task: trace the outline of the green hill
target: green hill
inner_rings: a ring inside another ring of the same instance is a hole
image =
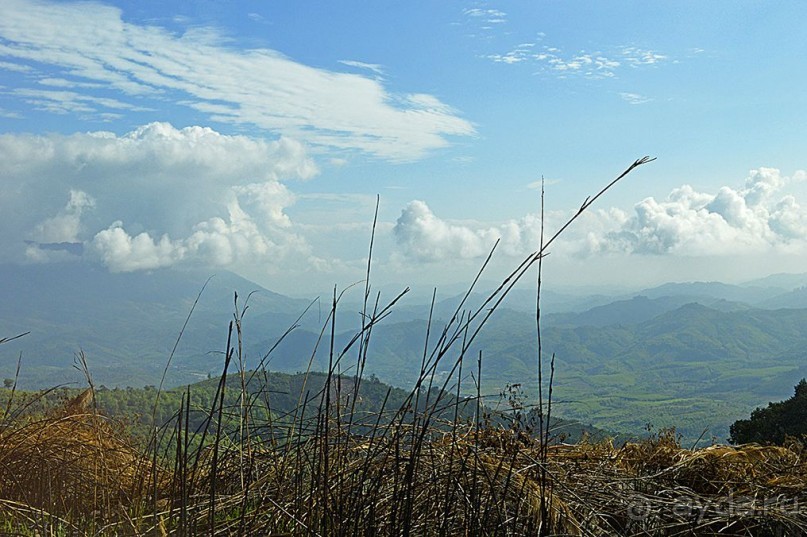
[[[759,401],[779,398],[789,390],[793,380],[805,374],[804,350],[807,337],[802,328],[807,322],[807,310],[762,310],[720,311],[697,304],[689,304],[634,325],[587,326],[547,326],[543,332],[545,352],[556,354],[555,396],[562,414],[620,430],[639,431],[648,423],[658,427],[676,426],[688,438],[697,438],[701,433],[726,438],[729,424],[751,410]],[[489,393],[495,393],[508,382],[522,382],[534,393],[536,373],[536,352],[534,320],[523,314],[501,309],[492,318],[468,353],[469,357],[483,351],[482,381]],[[407,321],[380,325],[374,334],[367,364],[368,371],[389,382],[403,385],[415,378],[425,344],[426,322]],[[293,356],[309,358],[318,334],[299,332],[293,342],[278,347],[274,365],[287,364]],[[337,349],[348,340],[350,332],[337,335]],[[322,347],[313,364],[321,364],[325,356]],[[440,326],[436,324],[432,333],[439,332]]]
[[[603,302],[600,296],[588,310],[543,316],[543,342],[546,355],[556,354],[555,395],[558,414],[616,430],[641,431],[649,423],[657,427],[676,426],[690,440],[705,433],[726,439],[729,424],[746,415],[761,402],[786,397],[796,379],[807,376],[804,356],[807,309],[760,309],[728,299],[775,299],[783,288],[694,283],[661,286],[638,297]],[[0,376],[14,378],[17,359],[23,357],[19,383],[22,388],[48,387],[67,382],[82,382],[81,373],[70,367],[75,352],[84,349],[96,384],[111,387],[158,385],[189,310],[209,275],[193,271],[160,270],[138,273],[113,274],[92,265],[71,263],[58,265],[0,266],[5,296],[0,304],[3,338],[30,331],[28,336],[0,345]],[[250,297],[242,325],[245,363],[249,367],[289,373],[325,370],[330,352],[329,325],[321,342],[319,337],[327,319],[329,299],[316,303],[281,342],[280,337],[312,303],[278,295],[231,273],[215,274],[202,294],[168,369],[166,387],[195,382],[220,373],[228,323],[234,318],[233,292],[237,290],[241,307]],[[521,308],[499,308],[465,354],[464,391],[473,392],[472,370],[480,351],[483,359],[482,388],[493,397],[509,384],[520,383],[531,398],[536,392],[536,336],[534,315]],[[404,301],[374,328],[367,356],[367,372],[394,386],[410,388],[418,375],[424,351],[431,355],[440,332],[460,301],[457,297],[437,303],[428,346],[426,341],[428,308]],[[361,323],[356,303],[339,308],[333,346],[337,354],[349,344]],[[443,380],[458,357],[458,344],[438,366],[436,379]],[[341,359],[341,372],[350,375],[355,369],[358,347],[353,348]],[[525,291],[512,304],[528,304]],[[480,304],[484,295],[473,294],[469,303]]]

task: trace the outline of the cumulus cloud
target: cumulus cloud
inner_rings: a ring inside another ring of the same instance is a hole
[[[77,242],[78,238],[82,213],[87,209],[95,207],[95,200],[84,192],[70,189],[69,198],[65,207],[56,215],[46,219],[35,227],[33,237],[37,242],[44,243]]]
[[[798,172],[791,177],[784,176],[776,168],[759,168],[750,172],[742,188],[724,186],[714,193],[699,192],[687,185],[675,189],[662,202],[650,197],[638,203],[630,217],[604,224],[601,230],[589,232],[584,252],[617,252],[645,254],[722,255],[762,252],[774,248],[785,249],[804,245],[807,240],[807,216],[792,194],[781,195],[781,190],[788,185],[804,178],[804,172]]]
[[[26,240],[35,243],[84,243],[84,251],[116,271],[148,269],[183,263],[198,263],[221,266],[245,262],[280,263],[289,256],[309,256],[308,243],[297,234],[285,210],[297,200],[284,181],[309,179],[319,172],[302,144],[287,138],[272,141],[223,135],[209,128],[193,127],[178,129],[167,123],[151,123],[121,136],[106,132],[41,136],[8,134],[0,136],[0,186],[0,208],[7,231],[0,238],[0,251],[6,260],[48,260],[49,251],[24,244]]]
[[[712,193],[701,192],[688,185],[676,188],[664,199],[647,198],[636,204],[630,212],[617,208],[588,210],[552,249],[561,255],[586,256],[607,253],[644,255],[727,256],[779,251],[783,253],[807,250],[807,213],[794,196],[783,192],[787,187],[807,179],[807,173],[799,171],[787,178],[777,169],[763,167],[750,172],[743,186],[738,188],[725,186]],[[422,262],[483,257],[496,241],[500,240],[500,252],[506,255],[522,256],[536,250],[540,242],[540,216],[532,214],[495,225],[476,223],[454,223],[441,219],[423,201],[412,201],[404,208],[393,230],[398,248],[408,258]],[[546,222],[548,232],[556,229],[570,214],[549,213]]]
[[[307,252],[308,248],[302,238],[295,236],[285,236],[282,244],[275,243],[240,206],[236,200],[229,204],[227,218],[215,217],[195,225],[192,234],[185,238],[173,240],[166,234],[154,239],[147,231],[132,236],[123,228],[121,222],[115,222],[108,228],[97,233],[89,243],[91,251],[113,272],[124,272],[170,266],[183,262],[189,262],[211,266],[228,266],[238,263],[254,263],[267,260],[270,256],[276,261],[281,260],[293,253]]]
[[[50,66],[47,76],[33,68],[26,80],[68,88],[73,91],[44,90],[39,87],[20,88],[11,94],[35,108],[58,113],[68,113],[105,118],[122,110],[139,110],[145,106],[159,109],[166,98],[208,115],[213,121],[254,126],[325,147],[363,151],[390,160],[414,160],[434,149],[448,145],[447,137],[474,135],[474,127],[451,109],[389,92],[378,78],[309,67],[270,49],[239,50],[214,28],[191,27],[180,35],[155,25],[142,25],[124,20],[121,9],[91,2],[48,2],[41,0],[5,0],[0,3],[0,50],[1,68],[17,70],[40,65]]]
[[[520,220],[513,220],[497,226],[473,226],[450,223],[436,216],[425,202],[416,200],[409,203],[402,211],[393,230],[398,247],[406,256],[419,261],[440,261],[454,259],[465,259],[481,257],[488,253],[498,239],[501,250],[508,255],[521,255],[537,248],[540,237],[540,219],[533,215],[528,215]]]

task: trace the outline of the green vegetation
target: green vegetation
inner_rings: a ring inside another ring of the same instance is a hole
[[[241,388],[238,374],[165,394],[165,404],[181,393],[173,418],[160,427],[158,443],[132,439],[127,429],[93,411],[92,392],[88,390],[56,406],[55,391],[31,399],[29,394],[15,394],[0,427],[0,532],[21,535],[335,535],[356,534],[393,535],[473,534],[484,535],[798,535],[807,525],[807,516],[796,507],[807,501],[807,464],[800,447],[714,446],[698,450],[683,449],[674,431],[663,431],[638,442],[616,446],[609,440],[559,444],[527,434],[518,416],[520,391],[515,385],[507,393],[508,413],[496,421],[474,400],[453,400],[447,391],[400,392],[369,378],[359,387],[335,375],[280,375],[267,385],[297,387],[301,392],[281,394],[298,401],[291,413],[281,411],[283,396],[264,413],[259,389]],[[191,409],[202,401],[187,395],[194,392],[206,394],[215,385],[214,396],[199,426],[192,425]],[[97,401],[122,401],[125,390],[98,390]],[[157,395],[153,388],[129,391],[129,400]],[[357,408],[373,401],[382,403],[377,413]],[[390,404],[392,393],[405,396],[399,407]]]
[[[807,308],[766,310],[726,299],[742,299],[783,303],[804,293],[710,284],[679,284],[645,291],[647,296],[607,301],[587,310],[544,315],[544,349],[556,353],[559,367],[556,382],[557,409],[562,416],[616,431],[640,432],[648,422],[659,428],[675,426],[688,442],[702,436],[727,440],[731,423],[749,414],[761,402],[786,398],[795,379],[807,376],[805,357]],[[4,329],[14,334],[31,330],[29,335],[4,345],[0,372],[8,381],[15,377],[16,358],[22,354],[19,384],[27,388],[48,387],[53,377],[83,383],[78,370],[71,378],[67,367],[78,347],[86,352],[96,383],[118,388],[159,384],[169,355],[190,308],[206,278],[203,274],[159,270],[149,274],[111,274],[79,266],[29,267],[22,272],[0,266],[0,274],[8,278],[11,297],[0,306]],[[309,303],[262,290],[251,295],[242,328],[251,337],[243,343],[247,368],[260,368],[263,356],[274,347],[264,364],[268,370],[290,373],[328,370],[327,347],[318,344],[323,318],[322,303],[314,303],[298,322]],[[534,318],[527,310],[535,294],[516,290],[495,310],[468,353],[483,352],[482,393],[494,399],[506,384],[522,383],[530,394],[536,393]],[[168,370],[166,385],[175,387],[217,375],[225,339],[222,328],[231,317],[233,289],[240,289],[244,297],[257,286],[224,272],[213,277],[200,298]],[[376,337],[366,365],[367,372],[390,384],[406,389],[418,378],[430,308],[405,305],[406,296],[374,330]],[[335,345],[345,347],[361,323],[360,305],[349,304],[335,322]],[[434,332],[446,327],[462,297],[435,303],[432,322]],[[487,297],[475,292],[465,301],[465,309],[481,304]],[[465,380],[464,394],[474,393],[473,383]],[[439,365],[438,375],[445,375],[451,367]],[[553,309],[561,307],[562,297],[555,297]],[[280,341],[287,327],[297,327]]]
[[[554,324],[550,315],[543,333],[544,348],[556,353],[558,364],[555,388],[558,412],[563,416],[611,430],[637,432],[650,422],[657,428],[674,427],[690,442],[704,435],[724,440],[728,437],[729,425],[763,401],[783,396],[792,386],[792,379],[807,375],[805,358],[807,309],[762,310],[742,309],[723,311],[690,303],[634,324],[587,325],[571,326],[571,315],[563,315],[565,326]],[[469,353],[483,352],[482,392],[494,396],[508,383],[521,382],[529,393],[536,394],[534,320],[530,315],[502,308],[490,318]],[[395,312],[375,330],[379,344],[373,347],[367,369],[385,381],[404,386],[416,381],[427,321],[395,322]],[[270,363],[273,367],[304,369],[319,335],[300,328],[293,339],[279,344]],[[326,367],[325,351],[314,354],[314,366]],[[336,334],[338,346],[349,341],[349,333]],[[465,386],[466,394],[473,390],[472,384]]]
[[[214,406],[220,379],[211,379],[190,385],[167,390],[158,395],[156,387],[113,389],[101,386],[94,391],[94,409],[113,420],[133,439],[144,447],[155,427],[162,428],[176,421],[179,406],[187,406],[186,426],[192,431],[201,431]],[[252,420],[287,426],[306,393],[311,398],[322,392],[329,376],[318,372],[290,374],[247,371],[249,381],[246,386]],[[64,405],[85,393],[83,389],[62,387],[39,392],[19,391],[12,392],[10,388],[0,388],[0,402],[13,401],[14,419],[37,420],[59,411]],[[378,416],[385,407],[397,409],[406,404],[410,392],[384,384],[375,377],[371,376],[362,380],[360,400],[352,406],[353,412]],[[480,407],[489,424],[505,427],[512,423],[516,413],[522,414],[521,424],[526,428],[534,427],[537,419],[524,404],[525,393],[507,391]],[[553,417],[550,426],[553,439],[576,443],[583,438],[600,441],[609,435],[604,431],[575,422]],[[457,401],[454,395],[446,393],[439,396],[445,403],[434,412],[440,420],[460,419],[470,421],[478,410],[474,399]],[[237,422],[241,395],[239,374],[226,376],[223,421],[228,430]],[[348,400],[354,378],[342,375],[338,380]]]
[[[790,398],[781,402],[770,402],[766,408],[758,408],[752,412],[750,418],[736,421],[731,427],[731,442],[736,443],[754,443],[783,445],[789,441],[804,441],[807,436],[807,380],[803,379],[795,387],[795,394]]]
[[[795,379],[807,376],[805,357],[807,309],[763,310],[719,297],[762,299],[765,295],[757,287],[746,290],[712,284],[662,287],[642,297],[612,301],[582,312],[544,315],[544,348],[559,357],[555,391],[560,415],[615,431],[640,432],[648,422],[659,428],[674,426],[690,442],[701,436],[727,439],[731,423],[745,416],[762,401],[780,400],[788,395]],[[196,273],[107,274],[79,267],[33,268],[30,275],[3,269],[11,284],[13,298],[0,305],[4,328],[15,334],[30,330],[31,334],[4,345],[0,373],[10,381],[15,376],[16,358],[22,354],[19,384],[29,389],[49,386],[49,379],[63,378],[77,385],[84,381],[77,370],[71,378],[67,366],[78,348],[84,349],[97,383],[113,387],[159,385],[168,356],[205,277]],[[274,347],[264,364],[268,370],[289,373],[328,370],[327,346],[317,345],[324,317],[321,303],[316,303],[296,322],[309,303],[279,296],[263,290],[250,296],[242,328],[250,337],[243,343],[247,368],[260,368],[263,356]],[[534,318],[526,310],[526,292],[521,302],[505,300],[492,316],[467,352],[483,352],[482,393],[494,399],[506,384],[522,383],[530,394],[536,393]],[[225,339],[222,328],[231,317],[234,287],[248,295],[255,285],[225,273],[214,276],[202,294],[168,370],[166,385],[175,387],[218,375]],[[397,306],[374,330],[375,338],[366,366],[367,372],[390,384],[406,389],[416,381],[423,352],[430,307]],[[335,322],[335,346],[347,346],[360,322],[359,305],[350,304]],[[447,326],[461,298],[435,303],[432,325],[435,332]],[[465,309],[481,304],[486,297],[476,292],[465,303]],[[467,374],[462,393],[472,394],[475,389]],[[85,286],[96,290],[83,297],[76,290]],[[440,364],[437,375],[446,375],[451,366]],[[121,302],[104,299],[121,291]],[[55,309],[47,304],[64,302],[70,306]],[[297,328],[281,339],[286,329],[294,324]]]

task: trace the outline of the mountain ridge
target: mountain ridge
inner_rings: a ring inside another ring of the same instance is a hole
[[[224,270],[212,278],[203,271],[156,270],[145,273],[109,274],[98,266],[60,265],[0,266],[6,299],[0,305],[1,338],[31,331],[28,336],[0,345],[0,375],[14,378],[17,358],[21,356],[20,387],[46,387],[67,382],[83,383],[82,373],[71,367],[76,352],[84,352],[96,383],[115,386],[158,384],[167,367],[166,386],[185,384],[220,372],[229,321],[234,320],[236,291],[248,366],[266,365],[269,369],[290,372],[325,369],[330,351],[328,316],[331,302],[288,298]],[[805,372],[803,350],[807,345],[801,329],[807,322],[807,308],[766,309],[729,298],[750,297],[775,305],[782,288],[752,286],[750,291],[739,286],[703,282],[667,285],[600,303],[603,297],[595,297],[589,309],[543,314],[543,350],[557,359],[555,393],[565,417],[597,420],[599,425],[619,430],[636,430],[652,420],[658,426],[679,425],[684,434],[697,436],[703,426],[724,435],[728,425],[762,402],[781,398]],[[496,393],[509,383],[522,383],[531,390],[535,389],[537,364],[535,315],[528,310],[529,293],[523,291],[514,305],[504,301],[466,353],[465,360],[483,359],[482,383],[487,393]],[[428,305],[403,304],[372,329],[366,372],[395,385],[406,386],[416,378],[426,348],[427,357],[459,301],[460,296],[441,300],[435,309],[428,348],[426,342]],[[352,303],[338,313],[334,345],[337,356],[361,327],[360,308]],[[168,358],[204,282],[205,287],[169,365]],[[355,368],[358,349],[350,349],[341,362],[343,373]],[[451,355],[437,368],[438,379],[444,379],[457,356]],[[486,294],[474,293],[469,304],[479,306]],[[291,326],[297,326],[279,343],[281,337]]]

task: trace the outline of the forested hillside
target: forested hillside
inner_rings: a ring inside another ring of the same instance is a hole
[[[807,321],[807,310],[795,307],[766,310],[765,304],[798,304],[804,276],[793,275],[752,282],[747,286],[712,283],[669,284],[626,296],[570,295],[546,290],[547,304],[542,318],[544,351],[556,355],[555,395],[559,414],[615,430],[641,432],[648,423],[657,428],[676,426],[687,438],[728,436],[728,424],[743,417],[762,402],[785,398],[795,381],[807,375],[803,351],[807,340],[802,329]],[[0,346],[0,375],[28,389],[83,382],[82,374],[71,367],[76,353],[83,349],[96,384],[119,389],[158,385],[165,371],[167,388],[219,376],[229,323],[238,311],[243,333],[244,357],[247,367],[290,373],[325,370],[330,349],[329,338],[320,339],[328,317],[330,299],[299,300],[279,295],[227,272],[209,275],[193,271],[156,270],[151,272],[114,274],[88,264],[71,263],[25,267],[0,266],[8,291],[0,310],[5,338],[28,332],[25,336]],[[439,298],[433,306],[410,300],[407,294],[373,330],[367,357],[367,373],[407,390],[418,375],[423,355],[433,353],[437,335],[456,311],[462,296]],[[527,404],[534,403],[536,372],[535,292],[516,289],[494,314],[466,354],[475,357],[482,352],[482,386],[484,394],[495,397],[509,384],[523,383]],[[350,293],[339,303],[333,349],[340,353],[361,326],[360,305]],[[479,307],[486,295],[481,291],[470,294],[464,308]],[[356,365],[354,348],[341,361],[346,373]],[[452,368],[450,361],[438,364],[438,379]],[[474,388],[467,374],[465,392]]]

